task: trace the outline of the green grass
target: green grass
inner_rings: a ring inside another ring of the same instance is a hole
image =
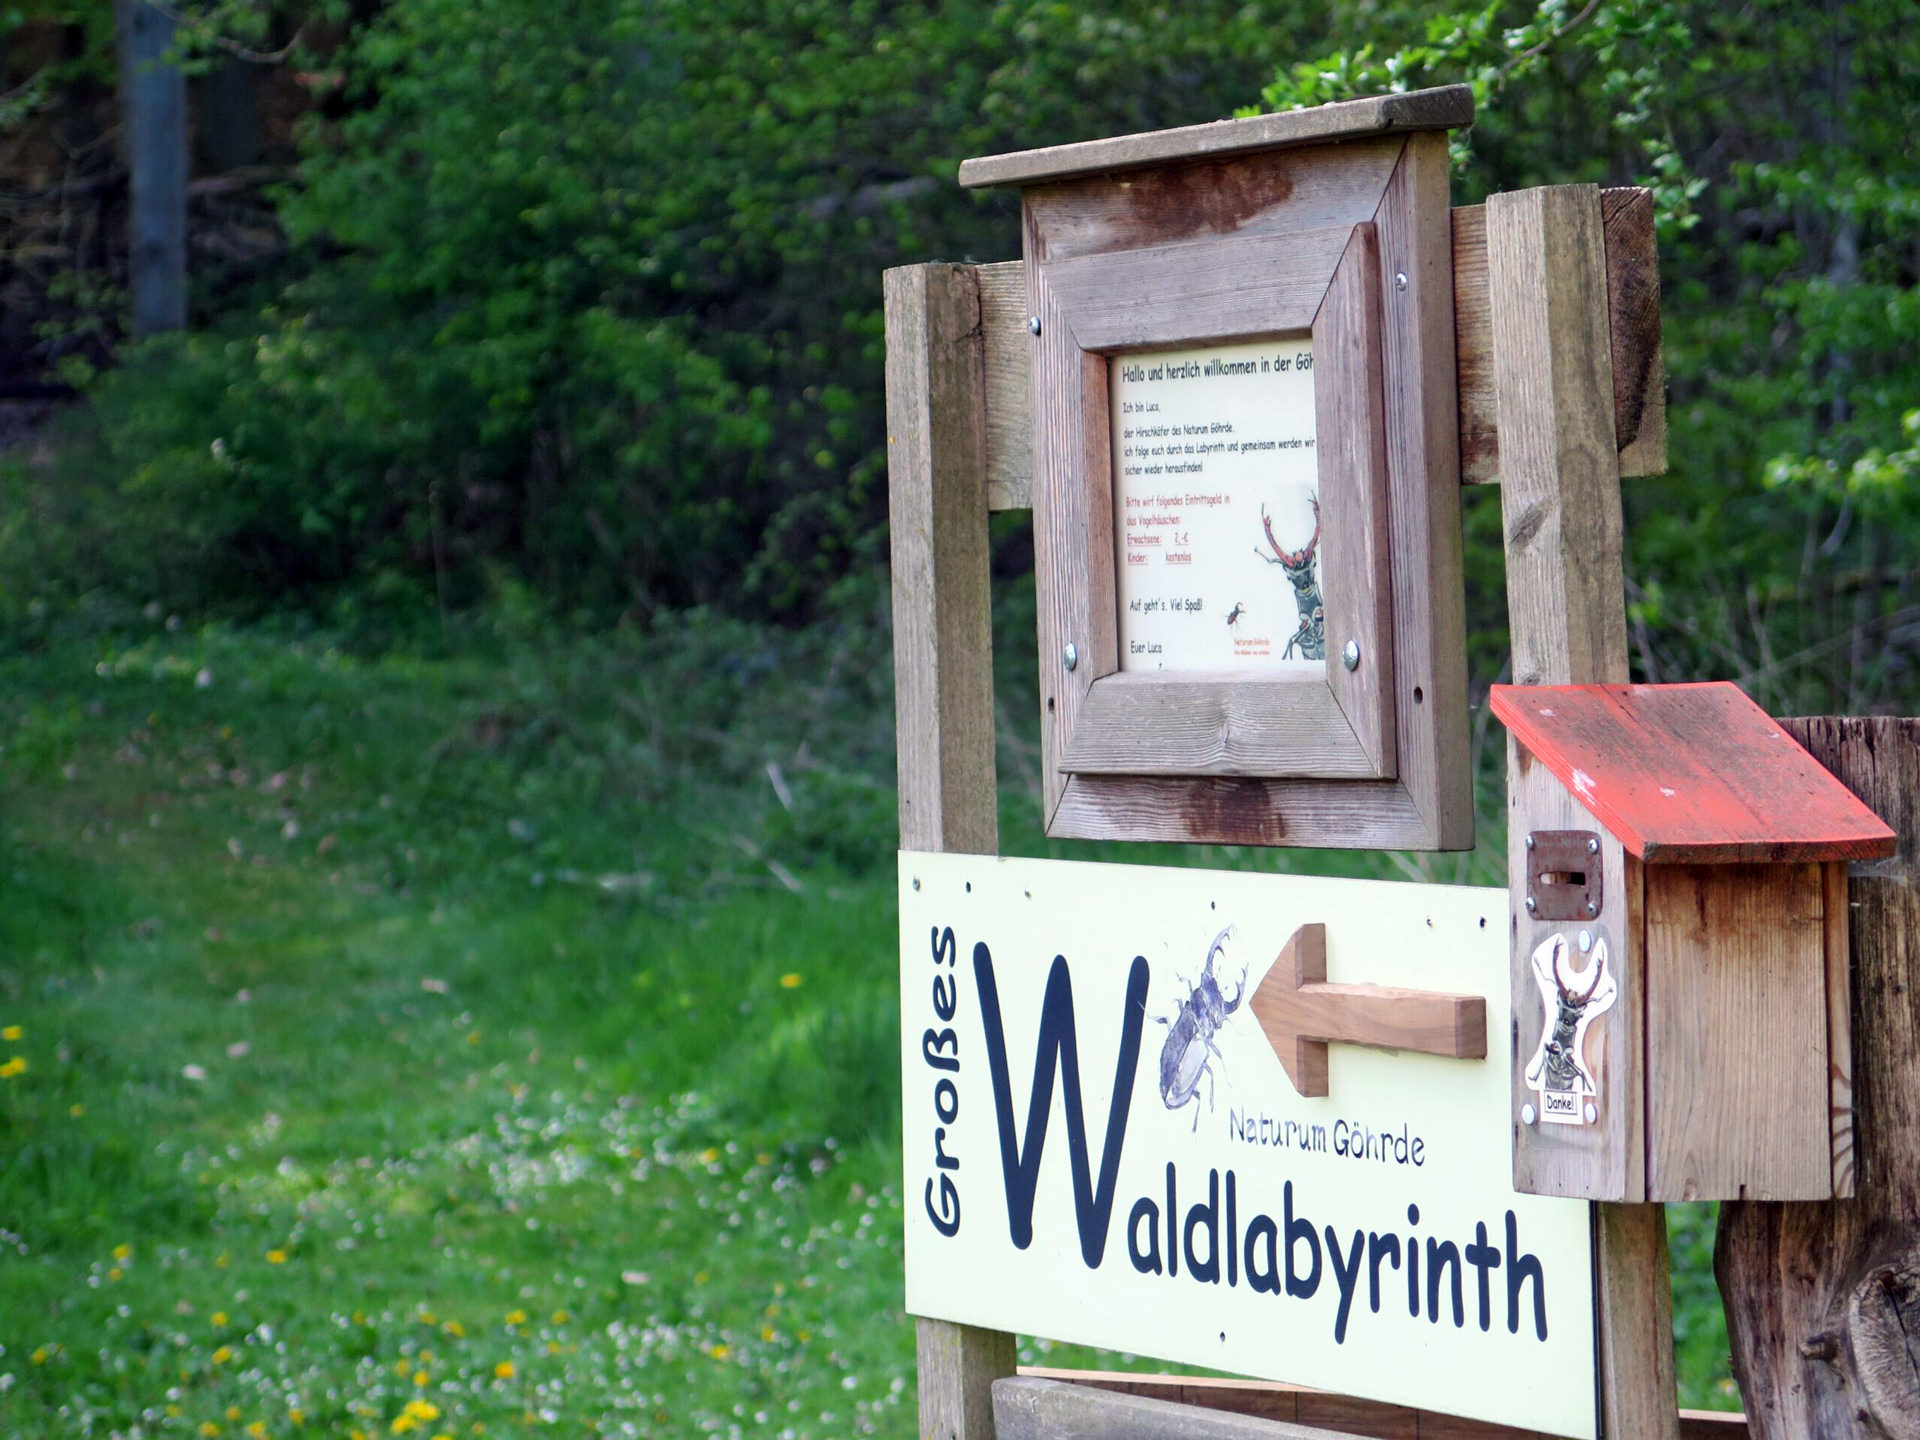
[[[67,640],[0,662],[0,1023],[21,1030],[0,1052],[27,1065],[0,1082],[0,1435],[907,1435],[913,1430],[912,1325],[901,1313],[890,700],[870,639],[853,632],[782,638],[696,615],[657,636],[549,644],[524,635],[474,636],[451,656],[356,658],[306,637],[213,631]],[[1689,1403],[1723,1403],[1724,1346],[1695,1214],[1676,1217],[1682,1369]],[[1012,731],[1003,745],[1008,849],[1041,850]],[[1144,1364],[1034,1341],[1023,1355],[1045,1363]],[[1271,865],[1271,855],[1213,851],[1157,857]]]

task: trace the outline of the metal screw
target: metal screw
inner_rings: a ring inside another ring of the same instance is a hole
[[[1395,280],[1396,290],[1404,292],[1408,287],[1409,282],[1407,274],[1403,271],[1395,273]]]
[[[1593,1123],[1597,1118],[1597,1110],[1594,1104],[1587,1103],[1584,1110],[1585,1120],[1589,1123]]]
[[[1063,650],[1063,661],[1066,669],[1070,672],[1076,669],[1079,657],[1076,645],[1072,642],[1067,642]]]
[[[1593,942],[1593,937],[1590,931],[1584,929],[1579,932],[1578,939],[1578,948],[1584,954],[1591,950]]]
[[[1531,851],[1536,848],[1536,837],[1530,834],[1525,839],[1524,845],[1526,850]]]
[[[912,889],[917,892],[921,889],[921,882],[919,878],[915,877],[912,881]]]
[[[1590,901],[1585,905],[1586,913],[1591,917],[1597,916],[1599,909],[1597,902]]]
[[[1357,670],[1361,659],[1361,650],[1357,641],[1349,640],[1344,647],[1342,654],[1343,664],[1348,671]]]
[[[1041,334],[1042,328],[1041,318],[1035,315],[1028,318],[1027,327],[1031,335],[1037,336]]]
[[[1600,846],[1597,838],[1590,838],[1587,842],[1587,850],[1589,854],[1598,854]]]
[[[1530,1102],[1522,1106],[1520,1114],[1523,1123],[1529,1126],[1533,1125],[1537,1119],[1535,1108]]]
[[[1532,895],[1525,896],[1524,907],[1530,915],[1535,912],[1537,908],[1537,899]]]

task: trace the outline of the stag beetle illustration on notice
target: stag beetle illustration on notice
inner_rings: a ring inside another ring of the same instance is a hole
[[[1315,563],[1320,532],[1320,515],[1317,494],[1311,501],[1315,530],[1306,545],[1298,551],[1288,551],[1277,541],[1264,505],[1261,511],[1261,521],[1267,542],[1273,553],[1269,555],[1256,548],[1255,553],[1268,563],[1279,565],[1293,587],[1300,617],[1298,628],[1286,644],[1283,658],[1293,658],[1296,647],[1303,659],[1320,660],[1325,658],[1325,614],[1323,597]]]
[[[1527,1086],[1544,1091],[1596,1094],[1599,1087],[1584,1058],[1585,1032],[1593,1020],[1612,1006],[1619,989],[1608,967],[1608,948],[1604,936],[1593,943],[1587,969],[1577,975],[1568,969],[1570,947],[1565,935],[1554,935],[1539,943],[1530,960],[1547,1018],[1540,1044],[1524,1075]]]
[[[1166,1107],[1176,1112],[1191,1103],[1195,1106],[1193,1127],[1196,1131],[1199,1117],[1198,1092],[1203,1075],[1208,1081],[1208,1108],[1212,1107],[1213,1085],[1211,1059],[1223,1059],[1212,1038],[1240,1004],[1245,992],[1246,970],[1231,1000],[1226,999],[1214,974],[1214,964],[1232,930],[1231,926],[1220,931],[1210,945],[1199,981],[1190,986],[1174,1017],[1153,1016],[1156,1022],[1170,1027],[1160,1060],[1160,1091]]]

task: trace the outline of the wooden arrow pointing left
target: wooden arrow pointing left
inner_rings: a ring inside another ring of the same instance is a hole
[[[1325,926],[1316,922],[1298,928],[1251,997],[1250,1006],[1297,1091],[1307,1097],[1328,1095],[1328,1042],[1341,1042],[1467,1059],[1486,1058],[1485,998],[1477,996],[1362,984],[1327,984]]]

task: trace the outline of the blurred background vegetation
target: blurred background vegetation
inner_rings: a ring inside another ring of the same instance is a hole
[[[1017,256],[1016,202],[953,184],[962,157],[1465,79],[1479,118],[1457,141],[1456,201],[1550,181],[1648,184],[1659,197],[1671,470],[1626,485],[1630,636],[1638,679],[1733,678],[1775,712],[1920,711],[1920,29],[1896,0],[1434,3],[548,0],[0,0],[0,1040],[0,1428],[10,1434],[370,1432],[597,1427],[612,1433],[903,1433],[913,1342],[899,1307],[891,778],[880,271],[897,262]],[[182,88],[183,325],[131,322],[153,256],[129,245],[131,80],[168,71]],[[1009,853],[1069,853],[1039,836],[1031,552],[1023,516],[994,530],[1003,832]],[[1482,846],[1465,858],[1076,848],[1070,853],[1501,882],[1500,773],[1481,707]],[[1711,1216],[1672,1208],[1683,1391],[1690,1403],[1735,1405],[1709,1267]],[[1497,493],[1465,495],[1472,687],[1481,697],[1507,658]],[[124,54],[135,12],[169,29],[160,62]]]

